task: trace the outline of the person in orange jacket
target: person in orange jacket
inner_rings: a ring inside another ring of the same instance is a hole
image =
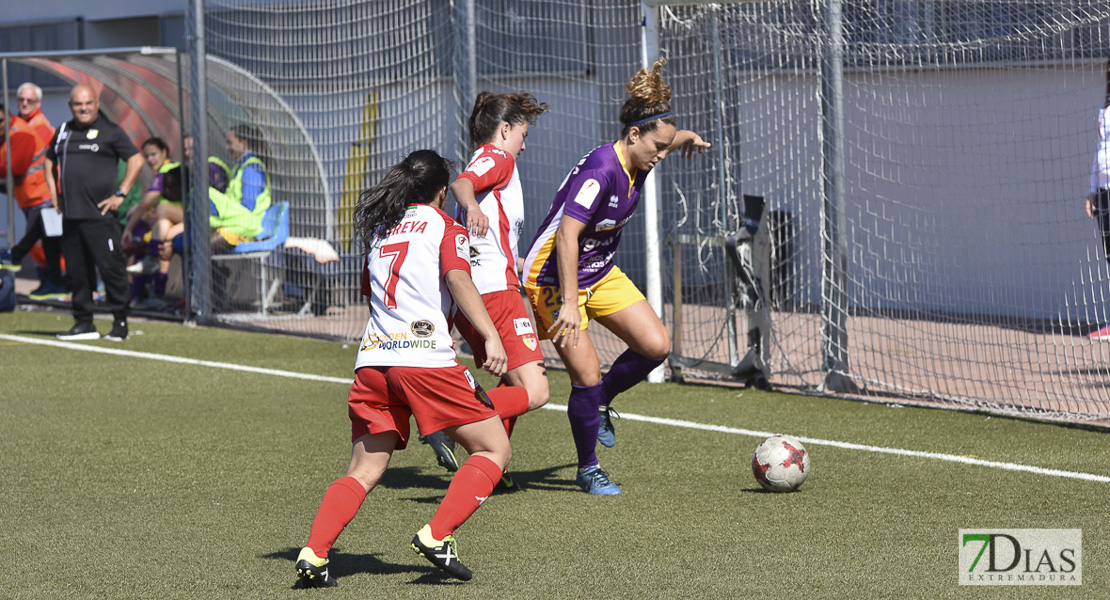
[[[50,196],[45,177],[45,154],[50,138],[41,137],[40,133],[53,133],[38,107],[42,96],[25,84],[19,90],[20,105],[34,106],[26,111],[30,121],[16,115],[9,116],[0,104],[0,139],[11,137],[0,151],[0,177],[6,177],[8,160],[6,153],[10,152],[14,195],[26,219],[26,233],[15,246],[0,253],[0,268],[19,270],[23,259],[41,238],[46,259],[45,277],[38,287],[29,296],[34,300],[63,299],[68,293],[61,267],[61,236],[49,237],[45,235],[43,211],[53,209],[50,205]],[[37,99],[37,103],[24,102],[28,99]]]

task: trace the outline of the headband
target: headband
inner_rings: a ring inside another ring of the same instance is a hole
[[[633,122],[628,124],[627,127],[631,127],[641,125],[648,122],[671,115],[672,113],[668,111],[650,117]]]

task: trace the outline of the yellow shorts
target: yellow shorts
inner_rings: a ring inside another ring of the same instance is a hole
[[[643,295],[628,277],[615,265],[602,280],[587,288],[578,290],[578,306],[581,317],[580,330],[585,330],[590,319],[594,319],[615,313],[645,299]],[[525,288],[532,307],[537,326],[536,334],[541,339],[551,339],[554,335],[547,330],[553,325],[562,306],[561,287],[535,287],[526,285]]]
[[[228,228],[222,227],[215,229],[225,241],[231,246],[235,246],[248,241],[252,241],[253,238],[244,237],[232,231]]]

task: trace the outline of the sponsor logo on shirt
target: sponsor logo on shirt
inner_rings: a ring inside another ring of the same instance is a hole
[[[427,320],[419,320],[411,323],[410,328],[411,332],[418,337],[425,338],[433,335],[435,328],[434,324]]]
[[[471,253],[468,237],[466,234],[457,234],[455,242],[457,255],[461,259],[469,261]]]
[[[598,222],[595,227],[595,232],[605,231],[623,228],[631,218],[632,215],[627,216],[619,222],[617,222],[611,219],[605,219]]]
[[[520,335],[534,332],[531,321],[526,318],[519,318],[513,320],[515,332]]]
[[[410,349],[429,349],[433,350],[437,348],[436,340],[422,339],[408,339],[408,332],[402,333],[394,333],[370,334],[365,337],[360,349],[362,351],[370,351],[379,350],[386,351]]]
[[[591,208],[600,191],[600,183],[595,179],[590,178],[586,181],[580,189],[574,200],[578,204],[586,208]]]
[[[473,161],[466,170],[480,176],[484,175],[492,169],[495,165],[494,159],[488,156],[482,156]]]
[[[98,144],[79,144],[78,148],[82,150],[89,150],[94,153],[98,152],[99,148]]]

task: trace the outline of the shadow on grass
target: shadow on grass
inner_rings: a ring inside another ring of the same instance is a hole
[[[441,501],[453,474],[442,469],[432,471],[424,467],[392,467],[387,469],[378,485],[387,489],[436,490],[434,494],[424,496],[414,495],[404,499],[423,504],[437,504]],[[511,488],[506,488],[500,484],[494,490],[494,494],[508,494],[531,489],[550,491],[580,491],[573,479],[573,470],[569,476],[559,476],[558,472],[574,468],[574,463],[561,465],[527,471],[514,471],[510,465],[509,474],[515,485]]]
[[[408,584],[459,584],[464,583],[447,575],[431,564],[398,564],[382,561],[377,553],[359,554],[348,554],[334,547],[328,554],[329,566],[335,578],[342,584],[343,578],[358,574],[383,575],[405,574],[409,573],[418,576]],[[287,561],[292,568],[301,549],[291,547],[284,550],[263,555],[260,558]],[[295,581],[290,589],[304,589],[303,582],[297,579],[295,574],[291,574]],[[413,554],[414,561],[425,560]]]

